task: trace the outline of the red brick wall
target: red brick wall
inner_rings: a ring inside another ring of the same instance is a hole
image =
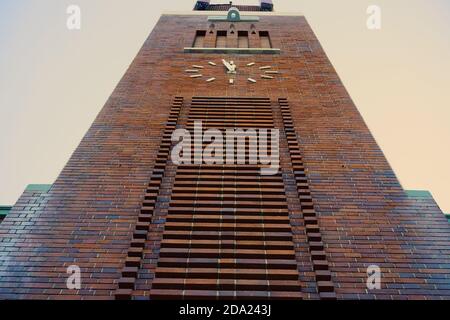
[[[274,48],[282,49],[281,55],[237,55],[230,57],[220,54],[183,54],[183,47],[191,46],[196,30],[209,30],[206,16],[163,16],[53,186],[47,195],[23,195],[11,213],[0,226],[0,298],[112,298],[126,255],[173,97],[181,96],[188,100],[193,96],[251,96],[289,99],[296,130],[299,135],[305,165],[338,298],[450,298],[450,226],[434,202],[422,202],[407,197],[304,17],[262,17],[256,25],[257,31],[269,31]],[[260,79],[256,67],[248,71],[243,65],[253,61],[260,65],[271,65],[282,73],[276,80],[261,80],[255,85],[245,81],[248,76]],[[241,71],[234,86],[229,86],[222,67],[207,67],[208,60],[219,63],[222,58],[233,59]],[[382,289],[369,292],[366,288],[366,266],[377,263],[383,271]],[[66,266],[78,264],[82,271],[82,289],[78,291],[65,290]],[[193,64],[203,64],[205,76],[217,77],[216,82],[208,83],[200,79],[189,79],[183,71]],[[250,30],[250,24],[234,23],[237,30]],[[228,30],[229,23],[216,23],[216,30]]]

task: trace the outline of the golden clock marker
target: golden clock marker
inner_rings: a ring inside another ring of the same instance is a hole
[[[268,65],[259,67],[260,70],[265,72],[259,76],[263,79],[275,79],[273,75],[279,74],[280,72],[276,70],[268,70],[273,68],[271,65]],[[205,67],[201,65],[192,65],[192,70],[191,68],[184,71],[189,74],[190,78],[200,78],[204,76],[199,73],[202,69],[205,69]],[[227,74],[237,74],[237,65],[232,61],[227,61],[223,58],[222,62],[226,68]],[[215,77],[208,77],[205,81],[209,83],[216,81],[218,79]],[[248,82],[253,83],[251,84],[257,83],[257,80],[251,77],[247,78]],[[234,78],[229,78],[228,81],[229,85],[233,85],[236,82]],[[217,66],[216,62],[210,61],[206,63],[211,66]],[[246,66],[251,67],[256,65],[256,62],[251,62],[246,64]]]

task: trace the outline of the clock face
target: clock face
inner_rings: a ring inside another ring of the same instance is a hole
[[[203,64],[193,65],[184,71],[190,78],[195,79],[209,83],[215,82],[218,79],[212,75],[218,72],[224,72],[228,82],[231,85],[235,84],[237,75],[241,72],[245,74],[255,74],[255,76],[246,78],[248,83],[256,83],[260,80],[274,80],[279,73],[279,71],[273,69],[272,65],[258,65],[254,62],[251,62],[242,66],[238,66],[232,61],[228,61],[224,59],[220,61],[208,61]]]

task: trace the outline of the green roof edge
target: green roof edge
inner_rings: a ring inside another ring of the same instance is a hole
[[[4,217],[5,215],[6,217],[12,208],[12,206],[10,206],[0,205],[0,216]]]
[[[424,190],[405,190],[406,194],[410,197],[420,198],[433,199],[433,198],[432,194],[428,191]]]
[[[50,191],[50,190],[52,186],[51,184],[31,184],[26,187],[25,191],[34,192],[46,192]]]

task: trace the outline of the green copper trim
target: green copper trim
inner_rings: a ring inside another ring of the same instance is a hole
[[[207,53],[212,54],[210,53],[225,54],[280,54],[282,50],[271,48],[205,48],[189,47],[185,47],[184,50],[185,53]]]
[[[256,16],[242,16],[239,10],[235,7],[231,7],[228,12],[226,16],[210,16],[208,17],[208,21],[219,21],[238,22],[258,22],[260,17]]]
[[[42,192],[46,193],[46,192],[50,191],[50,190],[52,186],[51,184],[31,184],[26,187],[25,191],[32,192]]]
[[[241,16],[238,20],[236,19],[229,19],[228,16],[209,16],[208,19],[208,21],[215,22],[259,22],[260,20],[260,18],[256,16]]]
[[[12,206],[0,206],[0,219],[3,218],[8,215],[12,208]]]
[[[418,198],[433,199],[433,198],[432,194],[428,191],[418,190],[406,190],[406,194],[410,197]]]
[[[405,190],[406,193],[408,197],[412,198],[421,199],[430,199],[434,200],[433,196],[432,195],[429,191],[419,190]],[[450,214],[448,214],[444,213],[444,215],[450,223]]]

